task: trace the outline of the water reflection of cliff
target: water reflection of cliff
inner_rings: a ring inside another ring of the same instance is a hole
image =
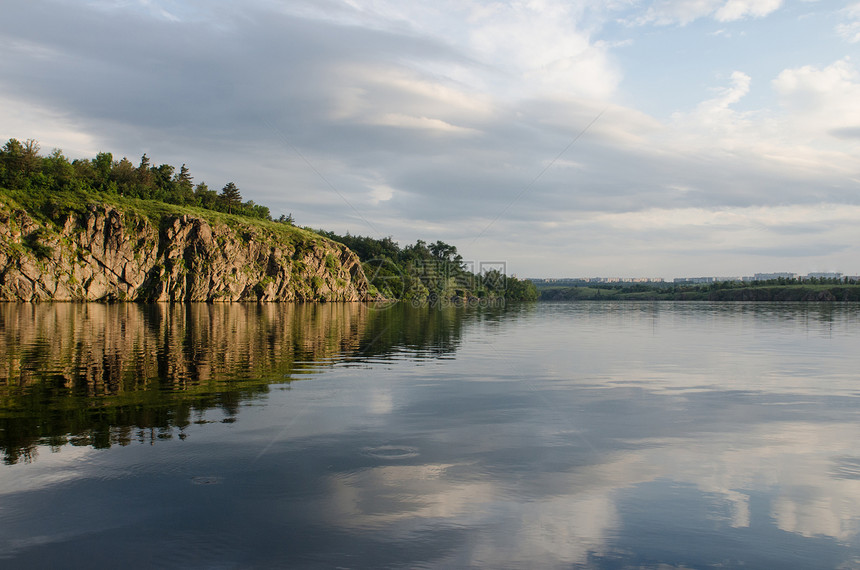
[[[201,422],[205,410],[221,409],[224,422],[234,422],[241,402],[266,393],[270,383],[287,381],[320,365],[347,358],[380,357],[403,349],[419,356],[437,357],[455,350],[461,334],[463,310],[417,309],[399,306],[382,311],[357,303],[349,304],[186,304],[182,305],[0,304],[0,443],[7,463],[32,459],[37,444],[58,447],[67,444],[101,447],[185,436],[184,429],[194,421]]]

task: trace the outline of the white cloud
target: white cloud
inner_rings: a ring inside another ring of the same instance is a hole
[[[395,189],[385,184],[370,184],[372,201],[373,205],[378,205],[379,203],[391,200],[395,193]]]
[[[860,42],[860,2],[844,8],[840,13],[843,17],[845,21],[838,24],[836,30],[842,37],[852,43]]]
[[[731,22],[751,17],[758,18],[766,16],[779,9],[782,5],[782,0],[662,0],[652,4],[645,13],[637,18],[638,24],[651,23],[662,25],[676,24],[685,25],[701,18],[710,17],[721,22]]]
[[[725,22],[734,21],[748,17],[763,17],[775,11],[780,8],[782,4],[782,0],[728,0],[724,5],[717,10],[714,16],[718,21]]]
[[[621,77],[608,55],[606,46],[592,41],[589,32],[580,26],[581,10],[574,4],[546,0],[532,2],[474,6],[471,19],[470,45],[480,60],[521,81],[512,83],[503,77],[508,89],[514,88],[516,94],[523,95],[547,90],[573,96],[600,98],[610,96],[616,89]]]
[[[540,250],[519,245],[518,240],[533,244],[535,222],[510,220],[495,226],[488,233],[488,243],[481,241],[473,245],[467,240],[454,241],[465,246],[462,252],[470,258],[491,258],[494,252],[503,251],[513,271],[525,276],[647,276],[667,278],[700,275],[749,275],[762,271],[857,271],[857,256],[860,252],[860,227],[855,223],[860,215],[860,207],[839,203],[814,203],[815,181],[804,189],[812,196],[809,204],[734,207],[710,204],[706,207],[664,207],[622,212],[589,212],[561,206],[540,226]],[[685,193],[673,189],[660,194],[674,194],[678,203],[690,203],[702,198],[702,189],[684,184]],[[774,203],[783,198],[777,190],[771,198]],[[500,249],[495,240],[506,239],[505,249]],[[524,200],[520,208],[530,209],[529,200]],[[706,174],[701,185],[710,183]],[[549,272],[540,267],[553,267]]]
[[[367,117],[367,124],[386,126],[398,128],[409,128],[453,134],[467,134],[475,130],[457,126],[436,118],[421,116],[413,116],[396,113],[387,113],[382,115]]]
[[[392,67],[356,65],[331,68],[331,81],[341,84],[340,88],[332,90],[329,117],[332,121],[416,129],[451,134],[475,134],[475,129],[471,125],[490,118],[494,102],[484,94],[441,78],[430,79],[418,73]]]
[[[828,134],[837,134],[844,129],[860,128],[860,74],[847,57],[826,67],[805,66],[782,71],[773,82],[773,87],[780,99],[780,103],[788,114],[789,119],[799,135],[810,138]]]
[[[695,112],[694,116],[705,125],[712,126],[732,121],[736,115],[730,107],[738,102],[750,92],[751,77],[740,71],[734,71],[731,75],[731,85],[721,90],[718,96],[700,103]]]
[[[435,38],[469,59],[469,67],[459,67],[448,62],[441,66],[428,62],[411,61],[413,68],[458,81],[475,88],[487,90],[510,99],[532,95],[546,90],[583,97],[605,97],[615,92],[622,75],[609,54],[612,45],[592,40],[592,18],[585,17],[589,10],[600,13],[611,12],[618,7],[611,3],[597,8],[587,2],[565,2],[558,0],[532,0],[527,2],[443,1],[432,4],[393,2],[382,0],[351,0],[342,4],[344,9],[318,10],[303,2],[289,7],[290,13],[416,37]]]
[[[794,227],[801,224],[808,224],[833,228],[840,224],[850,225],[860,218],[860,206],[852,206],[840,204],[818,204],[810,206],[798,205],[784,206],[707,209],[703,208],[653,209],[637,212],[599,214],[591,219],[607,223],[611,228],[631,230],[697,228],[722,228],[728,231],[736,231],[740,228],[771,228]]]
[[[729,85],[721,89],[717,95],[698,104],[692,111],[674,113],[670,127],[662,131],[659,144],[653,145],[657,149],[714,163],[721,160],[724,171],[714,170],[708,176],[738,178],[742,176],[767,177],[772,181],[786,179],[786,189],[795,181],[815,187],[817,193],[834,183],[833,175],[845,177],[839,184],[843,187],[852,178],[858,178],[857,158],[860,152],[860,77],[847,58],[824,68],[809,66],[784,70],[769,85],[780,102],[780,108],[737,109],[749,95],[755,81],[742,71],[733,71]],[[704,179],[705,184],[692,184],[713,196],[716,188]],[[757,199],[762,199],[768,191],[761,185]],[[667,184],[691,185],[689,181],[675,180]],[[836,200],[823,194],[818,197],[824,202]]]
[[[685,1],[662,0],[652,3],[646,12],[637,18],[637,23],[641,24],[652,23],[659,25],[667,25],[676,23],[684,25],[712,13],[720,3],[720,0],[699,0]]]
[[[11,97],[4,97],[0,92],[0,121],[6,134],[4,140],[0,142],[0,146],[11,137],[23,140],[32,138],[38,141],[49,141],[53,147],[61,148],[65,154],[73,157],[82,156],[93,156],[102,150],[94,136],[77,121],[66,115],[62,110]],[[49,154],[52,148],[42,148],[42,154]]]

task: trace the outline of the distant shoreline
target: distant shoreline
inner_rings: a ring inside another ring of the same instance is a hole
[[[760,302],[860,302],[860,284],[816,284],[800,285],[790,284],[788,285],[745,286],[721,288],[712,286],[679,287],[615,286],[587,287],[548,287],[539,290],[541,301],[606,301],[610,300],[649,301],[708,301],[731,302],[753,301]]]

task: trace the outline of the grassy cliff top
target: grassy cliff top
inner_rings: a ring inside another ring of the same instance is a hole
[[[21,209],[43,223],[63,223],[70,213],[84,214],[91,205],[107,205],[148,219],[158,228],[167,217],[186,215],[204,219],[213,224],[235,226],[255,226],[285,236],[304,239],[323,239],[314,232],[293,227],[291,214],[273,221],[268,207],[243,200],[239,188],[230,181],[218,193],[203,182],[192,184],[193,177],[184,163],[178,170],[169,164],[153,165],[145,154],[141,157],[139,165],[135,167],[126,157],[116,161],[111,153],[102,152],[92,159],[67,159],[59,149],[46,156],[41,155],[39,145],[33,138],[22,142],[11,138],[0,150],[0,198],[11,209]]]
[[[238,214],[217,211],[197,206],[166,203],[158,200],[140,198],[80,189],[56,189],[52,191],[12,190],[0,187],[0,201],[9,211],[22,210],[37,221],[49,226],[61,227],[69,215],[85,216],[90,208],[103,206],[112,207],[124,213],[147,219],[156,228],[162,227],[171,220],[184,215],[204,220],[213,225],[222,225],[234,228],[256,228],[282,241],[299,241],[330,242],[331,240],[315,232],[286,223]]]

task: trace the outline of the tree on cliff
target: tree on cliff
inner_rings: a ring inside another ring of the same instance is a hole
[[[28,139],[23,143],[11,137],[0,151],[0,183],[6,186],[13,187],[23,186],[30,175],[38,170],[40,145],[33,139]]]
[[[135,187],[136,176],[137,177],[135,168],[131,162],[125,156],[121,160],[113,164],[110,174],[111,180],[116,184],[118,192],[123,195],[127,194],[133,194]]]
[[[147,154],[142,155],[138,167],[126,158],[114,162],[111,152],[100,152],[94,159],[76,159],[70,162],[57,148],[48,157],[39,156],[39,143],[33,139],[21,140],[13,138],[0,147],[0,189],[25,192],[16,198],[26,201],[43,195],[67,192],[100,193],[180,205],[187,205],[265,220],[272,220],[269,209],[252,201],[243,202],[235,183],[229,183],[220,194],[203,183],[193,186],[193,179],[187,166],[183,164],[179,171],[169,164],[153,166]]]
[[[141,158],[140,163],[136,171],[137,183],[136,193],[138,197],[145,199],[151,198],[153,186],[153,176],[151,172],[150,161],[149,157],[144,153]]]
[[[193,178],[190,174],[188,167],[183,163],[178,174],[176,175],[175,180],[180,187],[186,188],[190,190],[192,188],[192,184]]]
[[[237,186],[233,182],[229,182],[222,188],[220,196],[221,201],[223,202],[227,209],[228,213],[233,213],[233,209],[242,204],[241,194]]]

